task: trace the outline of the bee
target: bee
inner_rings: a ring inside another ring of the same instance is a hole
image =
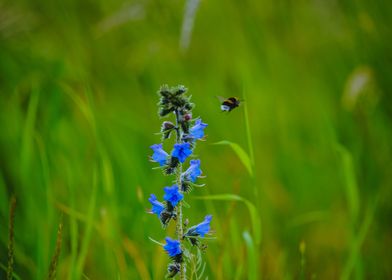
[[[240,105],[241,101],[240,99],[236,97],[232,97],[226,98],[219,96],[216,97],[221,101],[221,108],[222,112],[228,112],[232,111],[232,110]]]

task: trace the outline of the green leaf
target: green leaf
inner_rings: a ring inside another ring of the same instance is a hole
[[[245,199],[240,196],[232,194],[220,194],[218,195],[210,195],[198,197],[195,198],[197,199],[210,200],[233,201],[239,201],[244,203],[248,209],[249,212],[252,225],[253,233],[255,237],[256,244],[259,245],[261,241],[261,225],[259,213],[253,203]]]
[[[242,147],[237,144],[236,143],[225,140],[222,140],[224,141],[220,141],[213,144],[216,145],[229,145],[237,155],[241,161],[248,171],[251,176],[253,176],[252,162],[249,156],[244,150]]]
[[[83,271],[88,254],[91,238],[92,238],[95,216],[97,200],[98,176],[98,168],[94,166],[93,173],[93,180],[92,191],[88,207],[87,219],[86,223],[84,236],[81,243],[81,247],[79,255],[76,266],[76,278],[79,279],[83,275]]]
[[[151,241],[159,245],[159,246],[163,246],[166,245],[150,237],[148,237],[150,241]]]
[[[360,200],[358,188],[353,163],[352,156],[350,152],[343,146],[339,144],[336,144],[336,148],[338,152],[341,157],[342,163],[343,173],[347,199],[351,217],[354,224],[357,222],[358,214],[359,214]]]
[[[256,280],[261,279],[258,277],[257,262],[257,252],[256,252],[254,243],[252,238],[248,231],[244,231],[243,234],[243,238],[244,238],[247,249],[248,263],[248,279],[251,280]]]
[[[362,223],[359,229],[358,234],[352,242],[349,255],[345,265],[340,280],[346,280],[351,279],[352,274],[354,269],[357,268],[361,269],[361,254],[361,249],[368,233],[373,222],[375,213],[378,203],[379,199],[377,195],[375,202],[371,203],[366,210],[365,215],[362,221]]]

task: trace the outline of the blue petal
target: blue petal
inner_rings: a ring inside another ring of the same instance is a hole
[[[203,236],[210,231],[210,224],[212,217],[212,215],[207,215],[202,223],[198,224],[195,228],[195,232],[199,234],[201,237],[205,237]]]
[[[165,194],[164,196],[164,200],[170,202],[174,208],[183,198],[183,194],[180,193],[177,185],[173,185],[172,187],[165,187],[164,190]]]
[[[191,182],[195,182],[198,176],[199,176],[203,173],[202,172],[200,168],[200,160],[191,160],[190,163],[190,167],[185,171],[185,175]]]
[[[154,194],[151,194],[149,199],[148,199],[152,206],[151,212],[158,215],[158,218],[160,214],[164,209],[164,205],[160,202],[159,202]]]
[[[190,143],[183,143],[181,144],[176,144],[174,145],[174,149],[172,153],[172,156],[178,158],[178,159],[181,163],[185,162],[186,158],[192,154]]]
[[[182,253],[181,246],[180,248],[180,243],[178,240],[174,240],[169,237],[166,237],[165,240],[166,240],[166,244],[163,246],[164,250],[168,253],[170,257],[173,257],[177,255]]]
[[[162,148],[162,144],[155,144],[150,147],[153,151],[153,153],[152,157],[153,161],[158,162],[160,165],[161,166],[165,165],[167,161],[168,153],[165,152]]]
[[[195,139],[199,139],[203,137],[204,137],[204,130],[208,125],[204,123],[202,123],[201,119],[197,119],[194,126],[190,129],[190,135]]]

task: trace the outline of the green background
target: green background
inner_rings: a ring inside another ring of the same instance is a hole
[[[158,133],[162,122],[157,115],[157,91],[162,84],[185,84],[196,106],[192,116],[200,116],[207,124],[207,141],[198,143],[196,152],[202,161],[206,187],[194,190],[187,199],[192,208],[183,210],[193,224],[200,222],[207,213],[211,213],[214,233],[204,257],[207,263],[204,278],[217,279],[387,279],[392,277],[391,187],[392,183],[392,99],[390,93],[392,86],[392,1],[345,0],[341,1],[302,0],[296,1],[200,1],[195,18],[185,16],[194,25],[193,32],[181,33],[187,3],[179,0],[135,1],[27,1],[0,1],[0,279],[4,278],[7,265],[9,202],[13,193],[17,200],[15,223],[15,277],[22,279],[43,279],[47,277],[50,262],[55,250],[57,227],[63,221],[62,249],[57,268],[57,279],[163,279],[168,261],[162,248],[150,241],[149,237],[161,241],[167,235],[174,236],[172,225],[165,233],[156,217],[145,213],[150,206],[147,200],[150,193],[156,193],[161,199],[163,187],[171,184],[171,178],[163,176],[147,158],[151,153],[149,146],[160,141]],[[245,100],[239,108],[228,114],[220,112],[218,96],[237,96]],[[240,150],[227,145],[211,145],[224,140],[239,144]],[[191,39],[189,48],[180,43],[187,34]]]

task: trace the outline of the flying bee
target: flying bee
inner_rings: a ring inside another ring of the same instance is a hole
[[[216,97],[221,101],[221,108],[222,112],[229,112],[231,111],[235,108],[239,106],[242,100],[236,97],[232,97],[226,98],[219,96]]]

